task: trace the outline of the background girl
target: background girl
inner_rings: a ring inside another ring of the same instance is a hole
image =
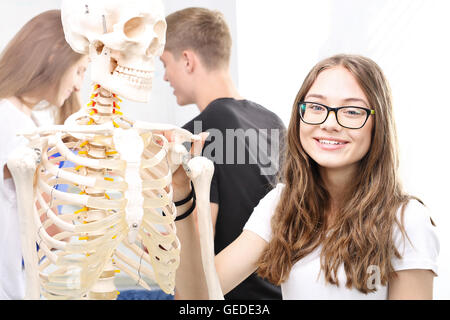
[[[54,118],[56,124],[62,124],[69,115],[79,110],[80,106],[78,95],[88,63],[88,57],[74,52],[66,42],[61,21],[60,10],[51,10],[38,15],[29,21],[16,35],[9,43],[0,57],[0,111],[2,124],[0,130],[0,249],[0,299],[19,299],[24,297],[24,280],[22,274],[22,261],[19,233],[18,217],[14,184],[6,165],[9,154],[17,147],[28,142],[25,138],[16,135],[22,131],[36,127],[37,122],[32,113],[34,106],[44,103],[55,106]]]

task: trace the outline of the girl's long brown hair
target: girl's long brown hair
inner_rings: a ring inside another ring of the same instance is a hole
[[[355,288],[364,293],[372,292],[377,289],[369,289],[367,283],[369,266],[379,266],[381,273],[381,284],[386,285],[391,277],[395,275],[391,262],[392,257],[401,257],[394,244],[392,235],[394,226],[398,225],[404,236],[404,229],[396,214],[412,198],[403,192],[398,176],[398,159],[396,130],[393,115],[391,91],[383,73],[376,63],[365,57],[353,55],[337,55],[318,63],[307,76],[295,100],[287,135],[287,145],[282,173],[282,181],[285,185],[278,205],[271,222],[273,237],[259,262],[259,275],[278,285],[286,281],[293,265],[316,249],[321,245],[321,269],[328,284],[340,285],[337,278],[338,268],[343,264],[347,279],[346,287]],[[318,165],[302,148],[299,133],[301,122],[298,110],[298,103],[304,99],[320,72],[338,66],[342,66],[352,73],[367,97],[370,105],[375,111],[371,148],[359,163],[359,169],[353,181],[352,185],[348,186],[335,220],[331,225],[327,225],[324,213],[330,206],[330,197],[321,178]]]
[[[20,99],[28,94],[43,91],[52,91],[57,95],[61,79],[67,69],[84,56],[73,51],[66,41],[63,30],[60,10],[49,10],[38,15],[25,24],[22,28],[9,43],[0,56],[0,99],[16,96]],[[55,116],[56,124],[62,124],[69,115],[79,110],[81,106],[77,92],[73,92],[71,96],[66,100]]]

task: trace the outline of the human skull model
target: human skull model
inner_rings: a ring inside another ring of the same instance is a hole
[[[152,81],[155,68],[155,58],[162,54],[165,42],[166,25],[163,6],[160,0],[87,0],[83,1],[63,0],[62,5],[62,21],[67,41],[74,50],[82,54],[89,54],[91,61],[91,80],[95,83],[100,83],[105,88],[127,99],[139,102],[148,102],[152,86]]]

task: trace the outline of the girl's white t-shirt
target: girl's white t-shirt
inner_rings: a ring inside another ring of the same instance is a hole
[[[292,300],[326,300],[343,299],[366,300],[388,298],[388,286],[377,285],[376,277],[377,267],[373,266],[368,272],[371,285],[376,286],[377,291],[366,295],[354,288],[349,289],[345,286],[346,275],[342,264],[338,271],[339,287],[325,282],[324,274],[320,270],[320,257],[321,247],[319,246],[316,250],[296,263],[294,265],[286,282],[281,285],[283,299]],[[393,238],[402,259],[392,257],[392,264],[395,271],[414,269],[424,269],[433,271],[436,276],[438,270],[437,261],[440,246],[436,228],[431,224],[430,215],[426,207],[414,200],[409,202],[405,210],[404,219],[404,226],[408,238],[405,240],[397,226],[394,230]],[[271,226],[271,220],[285,185],[279,184],[261,200],[255,209],[243,229],[248,230],[258,235],[269,243],[272,237]]]
[[[16,134],[22,131],[32,129],[36,127],[31,118],[27,116],[15,107],[9,100],[3,99],[0,103],[1,124],[0,125],[0,300],[11,299],[23,299],[25,292],[25,285],[24,276],[22,268],[22,257],[20,237],[19,219],[17,209],[15,186],[12,179],[4,180],[3,172],[3,168],[6,164],[10,153],[16,148],[27,144],[27,139]]]

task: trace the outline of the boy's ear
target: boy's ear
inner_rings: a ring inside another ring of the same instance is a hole
[[[190,50],[186,50],[182,52],[182,57],[184,62],[185,70],[189,73],[191,73],[195,71],[197,61],[196,56],[194,52]]]

